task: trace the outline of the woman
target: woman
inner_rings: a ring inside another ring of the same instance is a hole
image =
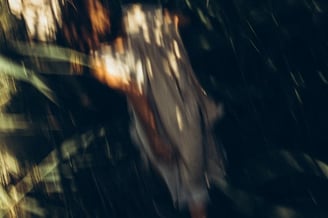
[[[147,5],[132,4],[123,7],[123,15],[125,36],[116,40],[115,46],[101,49],[95,52],[96,59],[95,64],[96,68],[95,75],[98,79],[113,88],[121,91],[127,95],[132,117],[131,133],[135,142],[139,147],[146,160],[150,162],[164,180],[168,187],[174,203],[180,207],[188,206],[192,217],[197,218],[206,217],[206,211],[205,206],[208,199],[208,184],[224,178],[223,153],[217,151],[211,132],[212,123],[221,115],[220,108],[211,101],[200,86],[195,77],[177,29],[178,22],[177,17],[171,17],[167,12],[163,12],[161,8]]]

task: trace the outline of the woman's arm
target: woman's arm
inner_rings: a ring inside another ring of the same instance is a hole
[[[155,120],[155,116],[149,103],[147,96],[139,89],[138,84],[132,81],[128,78],[123,78],[125,77],[116,73],[118,72],[108,72],[108,69],[105,65],[102,60],[98,58],[95,58],[92,60],[93,64],[93,74],[97,79],[111,88],[119,91],[123,93],[128,97],[144,128],[152,150],[156,156],[164,160],[170,160],[172,157],[172,147],[164,142],[161,137],[158,131]],[[125,51],[124,50],[122,41],[119,37],[114,44],[116,51],[121,52]],[[115,67],[111,68],[115,70]]]

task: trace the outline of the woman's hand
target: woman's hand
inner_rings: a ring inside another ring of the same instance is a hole
[[[93,57],[91,61],[93,72],[94,77],[111,88],[117,90],[121,91],[129,95],[142,95],[141,90],[139,90],[138,86],[135,82],[131,81],[130,74],[130,70],[128,65],[124,62],[115,58],[113,53],[112,55],[110,48],[107,55],[105,52],[101,57],[97,52],[93,54]],[[124,49],[123,39],[119,36],[115,41],[112,46],[114,49],[116,54],[124,54],[125,50]]]
[[[114,89],[124,91],[129,84],[129,81],[125,79],[122,75],[118,74],[121,72],[114,72],[118,70],[114,63],[106,63],[102,58],[98,57],[94,57],[93,59],[92,57],[92,62],[93,76],[101,82],[105,84],[111,88]]]

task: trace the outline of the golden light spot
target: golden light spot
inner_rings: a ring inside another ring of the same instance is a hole
[[[156,43],[158,46],[162,46],[162,34],[160,28],[156,28],[154,31],[155,39]]]
[[[183,124],[181,116],[181,113],[177,105],[176,108],[176,116],[178,124],[178,125],[180,132],[183,128]]]
[[[147,43],[150,43],[150,39],[149,32],[148,28],[145,26],[143,28],[143,32],[144,38]]]
[[[149,58],[148,56],[146,59],[147,72],[148,70],[150,78],[153,78],[153,73],[150,59]]]
[[[175,40],[174,39],[173,44],[174,50],[177,57],[177,58],[181,58],[181,56],[177,41]]]
[[[140,92],[142,92],[142,89],[144,81],[144,75],[143,68],[141,60],[138,60],[136,63],[136,76],[138,87]]]
[[[170,65],[172,69],[173,70],[176,77],[179,78],[180,78],[180,75],[178,69],[178,65],[177,61],[173,52],[168,52],[168,56]]]
[[[146,18],[144,13],[142,10],[141,5],[137,4],[135,6],[134,4],[132,10],[127,13],[127,19],[125,19],[125,23],[126,31],[133,34],[136,33],[138,33],[140,29],[144,29],[145,26],[144,25],[146,22]]]
[[[23,6],[22,5],[22,0],[8,0],[8,2],[11,13],[18,17],[20,16]]]
[[[116,78],[120,80],[124,83],[127,84],[130,79],[129,70],[128,66],[118,60],[117,61],[113,55],[114,54],[108,53],[110,54],[106,54],[102,57],[104,64],[106,73],[112,77],[112,78]]]
[[[36,38],[41,41],[53,40],[55,37],[56,26],[58,22],[59,26],[61,23],[61,18],[60,8],[58,0],[8,0],[9,6],[12,13],[18,18],[23,18],[26,23],[27,31],[30,38]]]

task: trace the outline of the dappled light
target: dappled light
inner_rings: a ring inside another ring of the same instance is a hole
[[[327,117],[328,71],[328,3],[324,0],[300,1],[268,0],[141,1],[77,0],[0,0],[0,218],[11,217],[28,218],[43,217],[180,218],[247,218],[327,218],[328,182]]]

